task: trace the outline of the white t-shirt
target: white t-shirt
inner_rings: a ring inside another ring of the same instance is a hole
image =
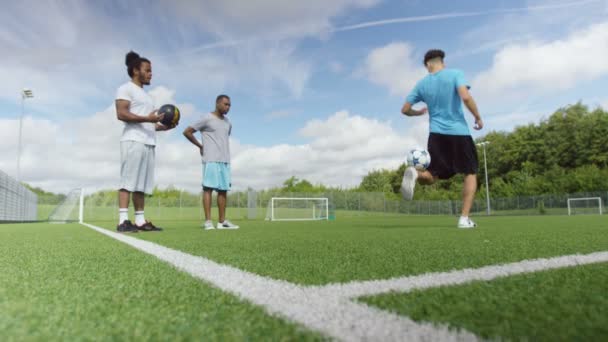
[[[116,100],[126,100],[130,102],[130,112],[140,116],[146,116],[154,110],[154,101],[151,96],[147,93],[142,88],[130,81],[118,88],[116,98]],[[121,139],[120,141],[134,141],[153,146],[156,144],[156,124],[148,122],[139,123],[131,122],[124,122],[124,127]]]

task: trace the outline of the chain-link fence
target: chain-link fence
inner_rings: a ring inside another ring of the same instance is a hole
[[[16,222],[37,221],[37,211],[38,213],[37,202],[38,202],[37,195],[22,185],[16,180],[10,177],[2,171],[0,171],[0,222]]]
[[[227,218],[232,219],[264,219],[270,199],[274,197],[296,197],[321,198],[325,197],[329,199],[329,215],[337,218],[376,215],[459,215],[462,207],[462,200],[422,201],[406,201],[398,199],[390,194],[349,191],[335,191],[323,193],[293,193],[249,190],[241,192],[237,191],[228,193],[227,206]],[[507,198],[491,198],[489,215],[568,215],[568,198],[600,197],[602,208],[608,200],[608,191],[557,195],[523,196]],[[204,215],[201,203],[201,195],[181,191],[177,197],[166,198],[158,197],[146,197],[145,217],[154,220],[202,220]],[[85,197],[84,206],[84,221],[118,220],[117,195],[107,196],[93,194]],[[487,202],[485,198],[479,198],[475,200],[471,211],[473,215],[488,215]],[[600,201],[585,201],[579,205],[590,206],[588,213],[595,213]],[[212,209],[212,217],[217,218],[216,198],[214,194]]]

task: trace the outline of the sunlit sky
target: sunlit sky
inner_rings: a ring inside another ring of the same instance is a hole
[[[294,1],[266,0],[181,1],[155,0],[149,1],[34,1],[6,2],[0,15],[0,41],[4,49],[0,57],[0,137],[0,170],[15,177],[22,88],[32,88],[35,97],[25,101],[21,164],[21,180],[51,191],[64,193],[77,186],[92,190],[116,188],[119,178],[119,139],[123,124],[116,119],[113,104],[116,89],[128,80],[123,57],[131,49],[152,61],[153,81],[147,89],[159,104],[176,103],[184,113],[178,129],[158,134],[156,182],[160,187],[173,186],[197,193],[200,186],[200,160],[197,150],[181,134],[184,128],[214,107],[215,96],[224,93],[231,96],[233,188],[238,189],[275,187],[291,176],[332,186],[353,187],[371,170],[398,167],[410,147],[426,145],[428,118],[405,118],[399,111],[411,87],[427,73],[422,64],[423,54],[432,47],[445,50],[447,66],[464,70],[487,128],[474,134],[475,138],[494,130],[510,131],[516,126],[540,121],[560,107],[580,101],[592,107],[608,107],[608,8],[607,0],[570,1],[322,0]]]

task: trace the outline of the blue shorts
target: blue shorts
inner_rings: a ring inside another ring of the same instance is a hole
[[[219,191],[230,191],[231,185],[230,164],[221,162],[204,162],[202,165],[202,184],[203,188],[212,189]]]

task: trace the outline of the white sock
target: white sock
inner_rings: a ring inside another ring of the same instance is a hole
[[[206,225],[207,223],[211,223],[212,225],[212,220],[207,220],[205,221]]]
[[[139,226],[141,226],[145,224],[146,223],[144,215],[144,211],[136,211],[135,214],[135,224]]]
[[[461,214],[460,219],[460,221],[464,221],[468,220],[468,216],[462,216]]]
[[[126,220],[128,220],[128,209],[124,208],[119,208],[119,224],[120,224]]]

